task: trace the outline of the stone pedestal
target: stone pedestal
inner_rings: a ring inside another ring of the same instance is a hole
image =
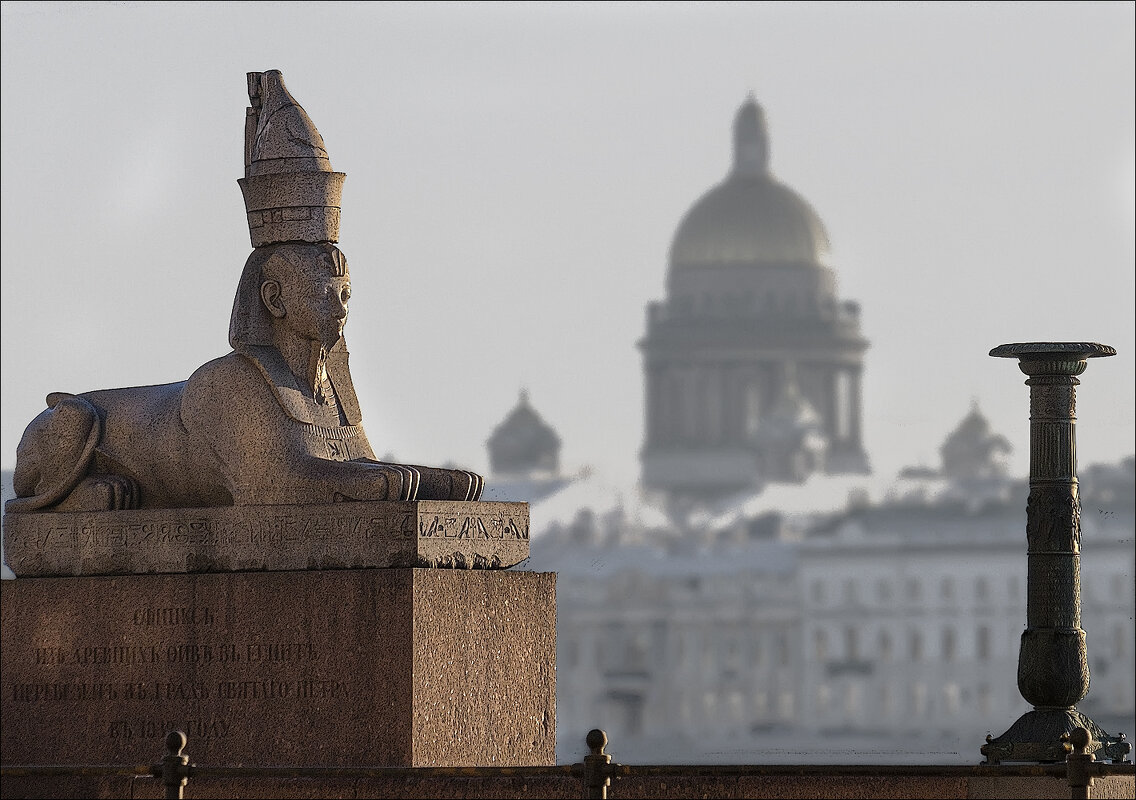
[[[396,766],[539,765],[555,763],[555,575],[495,570],[392,568],[18,579],[0,586],[3,640],[0,751],[4,764],[150,764],[161,751],[167,730],[185,730],[195,762],[215,765],[389,765]]]

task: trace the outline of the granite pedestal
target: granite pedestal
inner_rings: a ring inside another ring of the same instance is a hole
[[[4,764],[149,763],[172,728],[187,732],[195,759],[216,765],[547,765],[554,761],[555,665],[555,576],[496,568],[518,563],[528,556],[528,506],[523,503],[416,501],[77,513],[17,513],[5,517],[6,555],[19,579],[2,585],[2,736],[0,752]]]
[[[552,765],[555,739],[555,579],[553,574],[491,570],[391,568],[176,575],[142,575],[20,579],[2,584],[2,757],[5,764],[100,763],[152,763],[168,729],[185,730],[196,761],[218,765]]]

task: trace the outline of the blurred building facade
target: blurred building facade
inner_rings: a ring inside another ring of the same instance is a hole
[[[861,377],[865,350],[857,304],[839,299],[824,226],[810,205],[769,172],[769,140],[761,107],[750,97],[734,118],[734,163],[726,178],[697,201],[679,224],[670,251],[666,299],[649,305],[643,351],[645,414],[640,495],[590,502],[586,482],[572,478],[555,491],[527,498],[508,484],[496,499],[533,499],[531,569],[558,571],[558,737],[563,761],[577,758],[575,747],[594,726],[608,730],[615,754],[629,761],[976,763],[986,734],[1000,732],[1029,708],[1015,687],[1019,641],[1025,622],[1025,480],[1007,476],[1008,440],[995,433],[976,403],[940,446],[941,466],[906,468],[889,483],[871,476],[861,434]],[[1094,465],[1083,472],[1083,623],[1088,635],[1093,687],[1081,707],[1108,730],[1132,732],[1134,721],[1134,463],[1131,457],[1119,465]],[[825,507],[817,498],[842,491],[847,501]]]
[[[643,761],[840,761],[977,763],[986,732],[997,734],[1029,709],[1016,687],[1019,639],[1026,622],[1025,481],[995,476],[974,496],[965,482],[940,475],[897,479],[882,499],[855,499],[836,513],[784,514],[771,510],[734,516],[728,524],[642,526],[621,509],[579,515],[572,525],[552,525],[533,541],[529,568],[558,571],[558,740],[569,748],[595,726],[607,730],[620,757]],[[1083,626],[1088,633],[1092,688],[1080,707],[1107,730],[1130,733],[1136,726],[1134,619],[1136,461],[1132,457],[1119,464],[1091,466],[1083,476]],[[536,504],[532,516],[538,524],[543,504]]]
[[[869,471],[861,433],[861,375],[867,342],[861,335],[858,304],[838,298],[835,272],[828,266],[829,240],[821,219],[805,199],[774,177],[769,168],[769,139],[763,109],[750,96],[734,119],[734,159],[727,177],[697,200],[680,222],[670,248],[666,299],[647,306],[647,333],[640,343],[644,361],[645,439],[641,454],[643,485],[678,505],[716,499],[772,481],[801,482],[814,472],[841,473]]]

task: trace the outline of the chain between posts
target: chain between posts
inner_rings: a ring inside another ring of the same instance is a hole
[[[1091,749],[1096,744],[1089,729],[1080,726],[1060,737],[1067,759],[1063,762],[1035,765],[921,766],[855,765],[770,765],[748,764],[720,765],[627,765],[615,763],[605,749],[609,741],[605,732],[595,728],[585,737],[590,753],[576,764],[553,766],[482,767],[213,767],[194,765],[184,751],[187,739],[182,731],[172,731],[165,736],[166,752],[161,761],[149,767],[136,766],[88,765],[0,766],[3,779],[90,776],[142,776],[147,774],[162,781],[166,798],[181,799],[190,778],[238,779],[423,777],[457,779],[479,777],[573,777],[582,782],[582,797],[606,799],[614,778],[635,778],[732,779],[770,777],[787,778],[880,777],[997,777],[1064,778],[1068,783],[1072,800],[1088,800],[1095,778],[1130,776],[1136,773],[1131,762],[1110,764],[1096,759]]]

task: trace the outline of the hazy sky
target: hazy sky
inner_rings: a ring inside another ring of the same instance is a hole
[[[322,133],[334,168],[347,173],[340,243],[351,262],[354,295],[347,335],[367,432],[377,452],[424,464],[448,461],[486,470],[485,440],[527,386],[535,407],[563,436],[562,464],[571,471],[587,464],[622,482],[637,477],[643,406],[640,354],[647,301],[662,298],[670,238],[685,210],[728,171],[732,115],[751,89],[767,111],[774,173],[810,201],[828,226],[842,298],[860,301],[867,338],[864,435],[877,471],[938,462],[938,446],[975,400],[1015,447],[1014,469],[1027,472],[1028,392],[1014,363],[986,357],[990,347],[1015,340],[1090,340],[1114,345],[1119,356],[1090,364],[1079,395],[1079,461],[1115,460],[1134,451],[1134,6],[1130,4],[391,4],[2,4],[2,462],[11,467],[22,428],[42,409],[46,393],[177,381],[228,349],[227,326],[235,285],[250,247],[237,178],[242,176],[246,72],[277,68]]]

